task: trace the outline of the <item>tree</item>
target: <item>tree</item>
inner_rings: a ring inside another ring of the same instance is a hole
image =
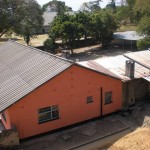
[[[85,44],[86,43],[87,37],[90,36],[90,31],[91,25],[90,14],[88,13],[82,12],[78,12],[80,13],[77,13],[75,17],[77,22],[80,24],[81,24],[82,29],[81,27],[81,33],[85,40]]]
[[[42,15],[43,13],[41,8],[39,4],[34,0],[26,0],[21,4],[19,5],[16,11],[16,18],[20,19],[18,24],[15,24],[15,26],[14,30],[18,35],[23,36],[25,41],[26,41],[27,45],[29,45],[30,39],[30,38],[34,37],[34,33],[35,33],[39,30],[40,30],[43,24],[43,20],[44,22]]]
[[[58,14],[59,15],[63,13],[68,11],[72,11],[72,8],[65,5],[65,2],[61,1],[53,0],[49,2],[44,5],[43,4],[43,9],[44,11],[57,12]]]
[[[117,0],[111,0],[111,2],[105,6],[107,7],[105,8],[111,9],[114,14],[116,11],[116,2],[115,1]]]
[[[140,39],[137,43],[137,47],[142,50],[145,49],[149,48],[150,46],[150,7],[149,3],[150,1],[148,0],[146,0],[141,3],[141,1],[137,0],[135,4],[134,9],[135,13],[139,12],[137,13],[139,13],[141,18],[140,19],[138,27],[138,32],[139,34],[144,36],[145,38],[141,40]]]
[[[85,2],[81,5],[80,10],[81,11],[86,12],[90,12],[97,11],[101,9],[100,4],[100,2],[103,0],[97,0],[93,1]]]
[[[10,29],[11,29],[16,21],[15,16],[14,10],[16,9],[17,5],[20,5],[18,4],[23,1],[21,0],[20,1],[20,2],[18,1],[20,0],[0,0],[0,37],[4,34]]]
[[[54,20],[51,25],[50,34],[49,32],[50,37],[54,39],[59,38],[61,38],[65,44],[67,44],[70,48],[72,53],[73,53],[73,49],[75,46],[75,41],[76,39],[80,39],[81,35],[81,32],[82,28],[81,24],[77,22],[75,16],[67,15],[68,14],[64,14],[57,16]]]
[[[55,41],[53,39],[49,38],[44,42],[44,47],[46,51],[52,51],[50,52],[55,53],[55,49],[56,45],[55,47]]]
[[[135,13],[137,13],[137,12],[141,14],[141,18],[143,16],[150,16],[150,0],[146,0],[142,1],[140,0],[136,0],[134,7],[135,8],[133,8]]]
[[[133,8],[135,4],[136,0],[126,0],[128,8],[129,8],[129,12],[130,16],[129,15],[130,21],[132,24],[134,20],[134,13]]]
[[[111,13],[108,11],[100,11],[96,13],[94,13],[91,15],[92,25],[92,35],[93,33],[92,37],[96,39],[100,44],[101,42],[103,47],[104,47],[108,45],[111,40],[113,33],[119,26],[119,24],[115,18],[115,16]]]
[[[143,35],[144,37],[145,35],[145,38],[141,40],[140,39],[137,43],[137,47],[142,50],[150,47],[150,17],[145,16],[145,17],[142,18],[139,23],[138,30],[139,34]]]
[[[11,29],[16,33],[21,36],[23,36],[27,44],[29,44],[30,38],[33,37],[34,33],[34,31],[36,31],[40,29],[43,23],[42,13],[43,14],[41,7],[35,0],[0,0],[0,36],[1,36],[5,33],[10,29]]]
[[[145,38],[138,41],[137,42],[137,46],[139,50],[145,50],[149,48],[150,48],[150,38],[148,37]]]
[[[150,17],[145,16],[145,17],[142,18],[139,23],[138,30],[138,31],[141,35],[150,36]]]
[[[115,15],[116,15],[117,19],[121,22],[127,22],[130,15],[129,9],[128,6],[124,5],[117,7],[117,10],[115,11],[117,11]]]

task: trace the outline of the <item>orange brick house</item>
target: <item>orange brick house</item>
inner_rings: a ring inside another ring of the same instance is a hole
[[[53,55],[28,46],[24,46],[13,41],[9,41],[0,46],[0,104],[1,120],[5,128],[9,129],[15,126],[19,133],[19,138],[22,139],[26,138],[57,129],[68,126],[114,112],[122,108],[122,80],[114,76],[112,77],[82,66],[73,62]]]

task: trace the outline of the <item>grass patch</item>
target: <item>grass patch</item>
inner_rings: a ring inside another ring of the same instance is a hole
[[[6,41],[10,39],[18,42],[21,44],[25,44],[26,46],[26,43],[23,38],[24,37],[21,37],[17,36],[13,34],[11,35],[7,36],[9,35],[3,35],[0,39],[0,44],[2,44],[6,42]],[[36,35],[36,37],[31,39],[30,44],[32,46],[36,46],[34,47],[38,46],[42,46],[44,42],[48,37],[48,35],[47,34],[44,34],[40,35]]]
[[[118,30],[117,28],[117,32],[131,31],[136,31],[138,28],[139,27],[135,24],[129,24],[125,25],[122,25]]]

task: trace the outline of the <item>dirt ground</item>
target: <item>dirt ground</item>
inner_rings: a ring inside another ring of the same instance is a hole
[[[44,41],[48,38],[48,35],[47,34],[43,34],[41,35],[36,35],[34,39],[33,37],[30,42],[30,45],[35,47],[38,46],[42,46]],[[14,34],[10,35],[3,35],[1,39],[0,37],[0,44],[2,44],[6,42],[8,40],[10,40],[8,39],[14,40],[22,44],[26,45],[25,41],[24,41],[23,37],[20,37]]]
[[[131,128],[131,129],[130,133],[127,134],[121,138],[120,137],[118,141],[112,143],[111,146],[105,145],[107,146],[102,147],[97,145],[95,145],[95,148],[89,150],[150,150],[150,108],[150,102],[144,104],[139,107],[135,108],[130,115],[125,117],[124,120],[127,124],[130,124]]]
[[[120,140],[115,143],[109,148],[107,149],[110,150],[149,150],[150,148],[150,127],[146,127],[148,128],[139,128],[137,129],[133,132],[120,139]]]

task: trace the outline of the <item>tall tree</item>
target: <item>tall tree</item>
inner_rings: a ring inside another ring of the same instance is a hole
[[[82,34],[81,33],[82,28],[81,24],[77,22],[75,16],[68,15],[66,14],[61,14],[63,15],[58,15],[54,20],[51,25],[50,33],[50,37],[53,39],[60,38],[70,47],[72,53],[73,53],[73,49],[75,46],[75,41],[76,39],[80,39]]]
[[[33,37],[34,33],[34,31],[36,31],[40,29],[43,23],[42,13],[43,14],[41,7],[35,0],[0,0],[0,36],[1,36],[5,33],[10,29],[11,29],[16,33],[21,36],[23,36],[27,44],[29,44],[30,38]]]
[[[16,12],[16,16],[19,20],[19,23],[17,24],[15,24],[15,31],[18,35],[23,36],[25,41],[26,41],[27,45],[29,45],[30,39],[30,38],[34,37],[34,33],[36,33],[40,28],[41,30],[41,28],[43,24],[43,18],[42,16],[43,12],[39,4],[34,0],[25,0],[23,3],[18,6]]]
[[[136,0],[126,0],[128,8],[129,8],[129,12],[130,16],[129,15],[130,21],[132,24],[134,20],[134,11],[133,10]]]
[[[96,13],[94,13],[91,15],[92,25],[93,23],[92,28],[92,30],[91,28],[93,34],[92,37],[96,39],[100,44],[101,42],[103,47],[108,45],[111,40],[113,33],[118,27],[119,25],[118,21],[116,20],[114,15],[108,11],[100,11]]]
[[[116,11],[116,0],[112,0],[109,2],[110,3],[106,5],[106,9],[107,8],[111,9],[114,14]]]
[[[133,8],[135,13],[138,12],[142,15],[140,16],[150,16],[150,0],[146,0],[142,1],[140,0],[136,0],[134,7],[135,8]]]
[[[85,45],[86,43],[87,37],[90,36],[90,32],[92,32],[90,30],[91,26],[90,13],[81,12],[77,13],[75,17],[76,17],[76,21],[80,24],[81,24],[82,29],[81,27],[81,33],[85,40]]]
[[[15,15],[15,11],[18,5],[22,3],[22,0],[18,1],[20,0],[0,0],[0,37],[10,29],[13,28],[14,23],[18,22],[17,21]]]
[[[97,11],[101,9],[100,4],[100,2],[103,0],[93,0],[95,1],[84,2],[81,6],[79,10],[82,11],[86,12],[90,12]]]
[[[57,12],[58,14],[59,15],[63,13],[68,11],[72,11],[72,8],[65,5],[65,2],[61,1],[53,0],[49,2],[44,5],[43,4],[43,9],[44,11]]]
[[[140,39],[137,43],[137,47],[141,50],[146,49],[150,47],[150,17],[145,16],[145,17],[142,18],[139,23],[138,30],[139,34],[143,35],[144,37],[145,35],[145,38],[141,40]]]
[[[146,49],[150,47],[150,7],[149,3],[150,5],[150,0],[143,0],[145,1],[136,0],[136,2],[134,8],[134,12],[139,14],[140,18],[139,16],[140,22],[139,20],[138,30],[139,34],[143,35],[145,38],[141,40],[140,39],[137,43],[137,47],[141,50],[142,49]]]
[[[121,22],[127,22],[130,16],[130,14],[128,6],[124,5],[120,6],[118,6],[116,10],[117,11],[116,14],[117,19]]]

